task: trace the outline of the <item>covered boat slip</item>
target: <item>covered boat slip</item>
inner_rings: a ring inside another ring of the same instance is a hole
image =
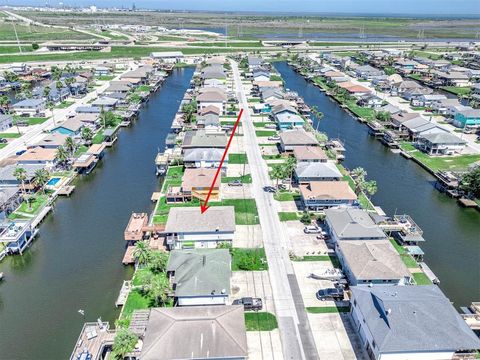
[[[93,170],[96,165],[98,161],[98,159],[95,155],[87,153],[81,155],[77,158],[73,164],[73,167],[78,173],[83,174],[88,174]]]

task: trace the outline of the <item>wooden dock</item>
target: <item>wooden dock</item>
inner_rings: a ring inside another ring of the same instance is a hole
[[[470,199],[462,197],[458,199],[458,202],[461,206],[469,208],[477,208],[478,206],[478,204],[474,201]]]
[[[73,185],[66,185],[59,189],[57,193],[60,196],[70,196],[73,192],[75,190],[75,186]]]
[[[132,286],[130,281],[125,280],[123,283],[122,287],[115,303],[115,305],[116,307],[123,306],[126,302],[129,292],[130,293]]]
[[[70,360],[77,360],[83,354],[91,354],[92,359],[99,359],[104,346],[113,345],[115,335],[115,331],[109,330],[109,322],[102,322],[100,319],[96,322],[91,322],[85,323],[83,327],[74,349],[70,357]]]

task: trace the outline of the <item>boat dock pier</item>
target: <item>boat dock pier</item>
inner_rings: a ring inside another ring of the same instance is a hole
[[[115,303],[115,305],[116,307],[123,306],[125,303],[127,299],[129,293],[132,287],[131,282],[132,281],[129,281],[125,280],[122,286],[118,297]]]

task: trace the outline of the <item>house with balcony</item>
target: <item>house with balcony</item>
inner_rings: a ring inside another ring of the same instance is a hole
[[[200,93],[196,98],[197,106],[197,111],[200,112],[209,106],[214,106],[220,110],[220,114],[224,114],[226,110],[227,96],[223,90],[219,88],[203,88]]]
[[[219,201],[220,197],[221,173],[215,178],[217,170],[214,168],[186,168],[183,176],[181,186],[170,186],[167,191],[166,198],[166,202],[170,204],[173,203],[178,203],[190,201],[194,199],[204,201],[211,189],[210,197],[209,200],[214,201]]]
[[[192,249],[188,250],[172,250],[170,254],[166,270],[174,292],[174,301],[177,306],[195,306],[226,305],[228,301],[230,292],[231,262],[231,257],[228,249]]]
[[[293,150],[293,154],[298,163],[307,162],[305,163],[323,162],[328,162],[328,157],[325,152],[321,147],[317,146],[296,146]]]
[[[184,151],[183,158],[184,164],[186,168],[219,168],[223,154],[223,150],[218,148],[194,148],[192,149],[187,149]],[[228,163],[228,152],[222,165],[222,174],[225,174]]]
[[[319,162],[307,163],[303,162],[297,164],[294,173],[295,180],[300,184],[312,182],[323,181],[337,181],[342,180],[343,176],[337,167],[335,163],[331,162]]]
[[[12,105],[12,108],[16,115],[22,116],[33,117],[41,117],[45,116],[46,104],[46,99],[41,98],[39,99],[28,99],[20,101]]]
[[[375,285],[407,285],[411,283],[412,276],[403,262],[398,253],[389,240],[379,240],[375,241],[365,240],[353,240],[343,241],[336,242],[335,251],[342,266],[343,273],[347,276],[350,286]]]
[[[325,221],[331,238],[336,242],[344,240],[385,240],[387,237],[380,227],[374,223],[367,210],[349,207],[338,207],[325,210]]]
[[[17,162],[19,166],[40,164],[49,169],[55,167],[57,163],[57,149],[47,149],[40,147],[33,147],[35,148],[30,148],[25,152],[17,157]]]
[[[480,126],[480,109],[476,109],[470,108],[455,113],[454,118],[453,124],[458,127],[460,128],[464,128],[468,126],[475,127]]]
[[[435,132],[437,133],[432,133],[421,135],[418,138],[416,144],[418,148],[429,155],[433,156],[438,155],[452,155],[456,153],[460,153],[465,147],[467,142],[459,137],[455,135],[448,132]]]
[[[316,211],[335,206],[346,205],[355,205],[357,202],[357,196],[346,181],[313,181],[305,183],[299,185],[301,199],[306,209]]]
[[[32,242],[38,231],[36,228],[34,228],[29,220],[18,220],[6,220],[0,224],[0,242],[5,244],[6,246],[7,253],[16,254],[22,255],[25,250],[31,242]]]
[[[371,286],[351,286],[351,308],[350,315],[360,339],[361,344],[371,359],[379,360],[398,359],[427,360],[475,359],[477,352],[480,348],[480,340],[461,317],[450,301],[437,285],[417,286]]]
[[[233,239],[235,231],[235,212],[233,206],[211,206],[207,211],[202,214],[197,207],[171,207],[165,229],[167,246],[171,249],[216,248],[219,243],[231,243]]]
[[[303,128],[299,129],[287,130],[281,132],[279,135],[280,139],[280,146],[283,152],[289,152],[293,151],[295,147],[300,146],[318,146],[319,144],[317,140],[313,134],[304,130]]]

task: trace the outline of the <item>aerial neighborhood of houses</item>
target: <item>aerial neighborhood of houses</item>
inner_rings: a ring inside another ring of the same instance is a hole
[[[132,268],[122,285],[114,305],[120,309],[113,329],[108,321],[85,322],[71,354],[70,360],[131,359],[356,359],[467,360],[479,358],[480,340],[473,330],[480,330],[480,306],[476,302],[476,317],[461,315],[440,288],[440,280],[424,260],[426,236],[411,214],[388,214],[373,202],[378,184],[361,167],[346,169],[346,144],[319,131],[323,111],[306,103],[298,92],[289,89],[273,62],[280,60],[314,84],[368,128],[369,133],[392,151],[418,163],[436,177],[438,188],[470,207],[478,207],[476,195],[461,179],[480,168],[480,54],[472,51],[436,57],[427,52],[389,48],[346,52],[283,50],[281,54],[239,51],[225,55],[187,55],[179,51],[155,51],[142,59],[87,62],[55,66],[12,65],[0,74],[0,194],[0,259],[23,255],[41,229],[40,224],[52,209],[58,196],[72,195],[79,179],[102,170],[96,164],[109,162],[109,151],[122,143],[119,133],[143,118],[139,115],[171,75],[189,68],[192,77],[174,104],[173,118],[159,118],[167,128],[150,161],[157,187],[150,194],[154,210],[132,209],[122,237],[116,240],[124,254],[117,264]]]
[[[337,358],[341,353],[353,358],[392,359],[474,359],[480,347],[480,341],[438,286],[439,280],[423,259],[423,231],[408,214],[388,216],[370,200],[376,189],[376,182],[368,181],[361,167],[350,171],[342,165],[345,149],[340,139],[331,139],[314,129],[318,110],[310,108],[296,92],[285,89],[282,78],[265,56],[236,55],[232,56],[207,56],[196,60],[193,76],[174,117],[163,149],[159,149],[154,166],[162,187],[150,197],[155,205],[153,213],[133,212],[124,232],[125,252],[121,263],[136,268],[132,279],[124,281],[115,304],[121,308],[118,328],[110,330],[108,322],[85,323],[73,351],[71,360],[88,354],[95,358],[115,350],[120,337],[132,339],[126,355],[139,359],[158,359],[221,358],[228,359],[301,357],[297,351],[304,352],[305,358]],[[308,68],[314,80],[335,96],[342,94],[349,110],[375,109],[389,116],[364,119],[375,131],[389,132],[398,147],[413,144],[415,150],[432,157],[451,156],[477,151],[474,140],[454,134],[456,112],[450,121],[432,121],[424,112],[447,99],[444,95],[434,95],[412,80],[403,81],[398,74],[389,76],[372,65],[355,66],[355,61],[330,54],[295,56],[289,62],[299,70]],[[28,150],[16,160],[25,166],[57,167],[55,144],[81,135],[82,120],[100,116],[100,128],[107,110],[116,114],[121,96],[106,96],[92,101],[91,106],[100,108],[100,113],[86,111],[74,114],[62,124],[56,124],[40,146]],[[131,86],[145,86],[152,80],[144,75],[157,70],[143,65],[119,77],[141,79],[138,85],[114,79],[106,88],[107,92],[132,94]],[[78,155],[72,167],[89,169],[94,150]],[[299,325],[308,330],[298,332],[283,321],[287,316],[298,316]],[[387,90],[406,96],[409,100],[388,102]],[[114,142],[114,134],[109,134],[102,146]],[[169,56],[159,62],[164,67],[171,63]],[[334,335],[335,339],[326,344],[325,338]],[[27,177],[36,172],[28,167]],[[423,108],[408,111],[406,107]],[[368,52],[361,56],[375,56]]]

